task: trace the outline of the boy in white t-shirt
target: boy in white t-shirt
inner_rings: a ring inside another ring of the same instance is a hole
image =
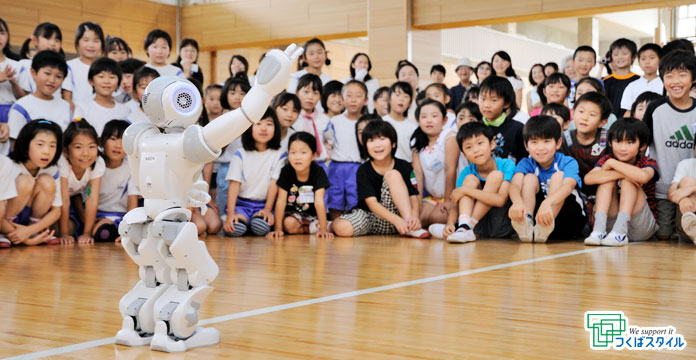
[[[696,244],[696,158],[681,160],[678,164],[671,184],[667,192],[669,200],[678,205],[679,210],[682,214],[681,219],[681,227],[685,234]]]
[[[95,93],[95,98],[77,104],[75,115],[78,118],[83,118],[94,127],[98,135],[100,136],[105,124],[111,120],[116,119],[126,119],[130,113],[130,109],[125,105],[114,101],[113,97],[113,93],[117,90],[122,77],[122,72],[116,61],[108,58],[102,57],[93,62],[89,69],[88,78],[89,84]]]
[[[663,94],[664,89],[664,85],[661,79],[658,75],[658,69],[662,53],[662,49],[659,45],[652,43],[647,43],[638,50],[638,62],[640,67],[644,72],[643,76],[627,85],[623,93],[621,101],[621,107],[625,112],[624,117],[630,117],[630,112],[633,104],[640,95],[645,92],[653,92],[659,94]]]
[[[145,40],[144,48],[148,57],[151,60],[145,66],[155,69],[161,76],[170,75],[185,78],[183,70],[171,64],[167,64],[167,58],[169,57],[172,44],[171,36],[166,32],[160,29],[156,29],[149,32]]]
[[[8,115],[8,123],[10,127],[10,139],[16,139],[23,126],[31,120],[44,119],[52,121],[58,124],[64,131],[72,120],[72,114],[69,103],[58,97],[54,96],[55,91],[60,88],[67,71],[67,65],[62,56],[52,50],[44,50],[35,55],[32,62],[31,74],[36,84],[36,91],[20,99],[13,104]]]

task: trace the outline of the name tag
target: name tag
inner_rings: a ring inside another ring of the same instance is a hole
[[[298,195],[297,203],[304,204],[314,203],[314,197],[313,186],[309,185],[306,185],[299,188]]]

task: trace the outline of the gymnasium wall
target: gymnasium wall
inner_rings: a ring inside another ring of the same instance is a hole
[[[12,45],[19,47],[27,37],[31,36],[37,24],[48,21],[57,24],[61,29],[63,37],[63,50],[67,53],[75,53],[74,42],[75,30],[80,23],[86,21],[92,21],[100,24],[106,35],[123,37],[132,49],[136,57],[146,59],[143,47],[145,37],[150,30],[160,28],[166,31],[174,38],[176,33],[176,6],[141,0],[95,0],[73,1],[37,0],[0,0],[1,16],[9,25]],[[170,61],[175,61],[175,51],[172,51]]]

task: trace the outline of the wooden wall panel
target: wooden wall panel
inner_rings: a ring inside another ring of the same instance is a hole
[[[61,29],[63,36],[63,50],[67,53],[75,53],[74,44],[75,30],[80,23],[86,21],[92,21],[100,24],[106,35],[123,37],[133,50],[136,57],[146,59],[143,48],[143,43],[146,35],[151,29],[160,28],[169,32],[174,40],[176,31],[176,10],[174,6],[149,1],[137,0],[99,0],[77,1],[29,0],[18,1],[0,0],[1,15],[8,24],[11,35],[11,45],[20,46],[24,40],[31,35],[34,29],[40,22],[49,21],[58,25]],[[169,60],[175,61],[175,48]]]
[[[196,5],[184,7],[181,12],[183,37],[192,37],[200,40],[203,50],[219,49],[232,49],[249,46],[270,46],[296,41],[302,41],[316,36],[325,39],[346,38],[365,35],[367,30],[367,0],[323,0],[319,1],[305,0],[288,1],[280,0],[240,0],[238,1]]]
[[[693,3],[693,0],[669,0],[665,1],[653,0],[533,0],[493,1],[483,2],[476,0],[412,0],[412,10],[413,16],[412,27],[420,29],[434,29],[494,24],[512,22],[531,21],[561,17],[584,16],[608,12],[623,11],[661,7],[671,7]]]

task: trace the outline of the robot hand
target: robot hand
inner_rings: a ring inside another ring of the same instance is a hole
[[[256,82],[254,86],[263,89],[269,94],[274,95],[282,91],[286,88],[294,60],[302,54],[303,50],[300,46],[299,49],[295,44],[291,44],[283,51],[276,49],[267,52],[258,69],[256,75]]]
[[[208,184],[204,181],[199,181],[194,184],[192,189],[188,191],[187,195],[189,204],[192,206],[200,209],[202,215],[205,215],[207,208],[207,204],[211,201],[211,197],[208,193]]]

